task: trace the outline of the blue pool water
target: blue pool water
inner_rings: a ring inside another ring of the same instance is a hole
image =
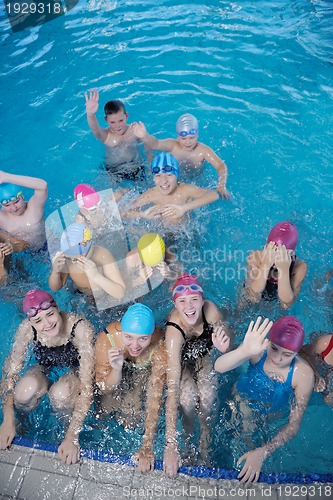
[[[245,259],[248,251],[261,247],[271,226],[280,220],[290,220],[297,224],[301,236],[297,254],[309,264],[309,273],[297,303],[289,311],[303,321],[308,336],[314,330],[332,331],[332,294],[324,291],[321,280],[332,264],[333,57],[332,44],[333,7],[331,1],[307,0],[246,1],[234,2],[211,0],[207,6],[199,1],[82,1],[66,15],[44,25],[13,34],[2,6],[0,13],[1,45],[1,169],[12,172],[44,177],[48,182],[50,195],[46,210],[47,215],[72,200],[73,189],[79,182],[88,182],[100,188],[110,187],[103,169],[104,146],[93,138],[86,121],[83,92],[96,86],[102,95],[98,119],[103,122],[102,107],[107,100],[117,98],[125,101],[130,121],[143,120],[149,131],[161,138],[174,136],[176,119],[184,112],[194,113],[199,121],[201,141],[210,146],[224,159],[229,169],[228,187],[232,194],[230,202],[218,202],[195,213],[176,252],[189,271],[198,273],[210,298],[227,311],[230,322],[240,338],[248,321],[260,311],[275,320],[281,312],[270,304],[236,313],[235,304],[244,276]],[[333,429],[332,410],[322,404],[321,395],[314,395],[298,436],[266,461],[264,470],[280,472],[332,472],[333,452],[329,444]],[[47,287],[48,262],[25,257],[26,276],[20,280],[14,275],[8,287],[1,291],[0,309],[3,328],[0,367],[9,352],[15,330],[22,318],[21,300],[28,289],[36,286]],[[102,422],[106,433],[96,429],[96,422],[90,416],[83,431],[84,445],[129,455],[140,445],[140,434],[124,431],[113,422]],[[221,425],[214,438],[215,448],[223,450],[212,457],[214,465],[234,467],[232,429],[227,428],[228,406],[221,403],[220,413]],[[161,320],[171,306],[170,298],[163,302],[160,291],[144,299],[149,305],[156,304],[156,315]],[[37,439],[53,441],[62,434],[60,423],[51,433],[47,428],[38,431]],[[198,183],[212,187],[216,179],[214,168],[207,166]],[[223,403],[232,381],[232,376],[221,380],[220,396]],[[58,304],[68,309],[69,291],[57,293]],[[113,319],[112,312],[106,317],[91,318],[97,328]],[[33,421],[40,419],[48,409],[46,404],[32,417]],[[162,434],[156,444],[161,459]],[[195,241],[191,247],[187,242],[192,234]],[[32,422],[26,422],[27,434]],[[72,300],[71,308],[80,307]]]

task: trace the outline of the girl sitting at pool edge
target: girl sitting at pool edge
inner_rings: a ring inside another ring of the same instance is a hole
[[[81,428],[91,403],[94,366],[93,335],[93,329],[89,321],[72,313],[67,313],[60,311],[54,299],[49,293],[42,290],[30,290],[26,295],[23,302],[23,309],[26,316],[17,329],[15,340],[9,359],[9,365],[7,376],[2,380],[3,410],[4,418],[0,428],[0,449],[7,449],[14,439],[16,431],[14,406],[22,411],[29,412],[36,408],[44,395],[48,394],[53,408],[57,411],[72,411],[70,423],[65,436],[58,449],[58,454],[61,461],[68,464],[74,463],[79,460],[80,451],[78,439]],[[28,351],[28,344],[32,344],[34,353],[38,364],[31,366],[18,382],[19,375],[23,367]],[[50,376],[58,375],[59,368],[63,374],[52,385]]]
[[[178,449],[177,428],[178,405],[182,408],[184,429],[188,435],[192,434],[197,405],[199,408],[198,417],[201,431],[199,447],[202,455],[206,458],[210,443],[210,432],[207,424],[211,415],[212,408],[216,395],[216,388],[217,382],[209,352],[213,346],[212,339],[212,333],[215,326],[227,333],[227,329],[223,322],[222,313],[212,301],[205,299],[202,287],[196,276],[185,273],[177,279],[173,287],[174,308],[171,313],[167,322],[166,337],[166,342],[168,361],[167,382],[166,417],[166,444],[164,454],[164,471],[168,477],[175,477],[181,461]],[[225,343],[225,348],[229,348],[229,343]]]
[[[251,321],[242,344],[238,348],[223,355],[217,359],[214,366],[217,372],[224,373],[234,369],[246,362],[251,361],[247,372],[242,375],[237,384],[237,392],[242,400],[247,401],[249,409],[253,408],[257,412],[271,417],[289,411],[289,421],[271,441],[260,447],[246,453],[238,459],[238,465],[245,459],[245,463],[237,477],[244,483],[257,482],[264,459],[295,436],[300,428],[301,422],[314,386],[314,375],[313,371],[307,362],[297,355],[303,344],[304,338],[304,329],[302,324],[296,317],[286,316],[273,323],[267,319],[257,318],[256,322]],[[224,353],[226,340],[225,332],[216,330],[213,334],[213,342],[216,348]]]
[[[146,400],[145,432],[143,438],[141,449],[137,452],[138,468],[140,472],[147,472],[154,469],[153,441],[162,402],[162,395],[166,377],[166,357],[163,332],[155,326],[153,313],[150,308],[140,303],[136,303],[128,308],[120,323],[118,322],[110,323],[98,336],[96,344],[96,384],[102,396],[101,404],[104,411],[108,413],[112,411],[117,416],[125,416],[124,425],[131,424],[131,420],[137,421],[142,416],[142,402]]]

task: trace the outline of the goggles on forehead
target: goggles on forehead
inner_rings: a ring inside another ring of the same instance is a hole
[[[55,302],[54,300],[50,301],[46,300],[41,302],[38,308],[34,307],[29,308],[26,314],[27,317],[30,318],[35,317],[38,313],[39,311],[44,310],[48,310],[49,308],[54,306]]]
[[[198,133],[198,129],[194,128],[193,128],[188,131],[184,131],[178,132],[178,135],[182,137],[185,137],[189,135],[196,135]]]
[[[16,194],[18,195],[14,195],[12,196],[7,198],[0,201],[1,205],[5,206],[6,205],[9,203],[12,203],[18,201],[18,200],[22,194],[22,192],[20,192]]]
[[[173,173],[175,172],[175,168],[173,166],[169,165],[166,165],[161,167],[157,166],[153,167],[152,169],[152,173],[155,175],[161,173]]]
[[[191,290],[193,292],[199,292],[203,293],[203,289],[199,285],[195,284],[192,284],[188,285],[179,285],[173,289],[173,295],[184,292],[187,289]]]

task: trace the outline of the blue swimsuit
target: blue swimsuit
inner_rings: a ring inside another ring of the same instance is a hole
[[[250,364],[247,372],[241,375],[237,383],[237,390],[242,398],[249,400],[250,406],[263,414],[278,412],[284,412],[289,411],[290,405],[294,397],[294,390],[292,386],[292,380],[296,358],[293,359],[290,366],[287,379],[284,383],[270,378],[264,371],[264,365],[267,355],[266,350],[260,360],[255,364]]]

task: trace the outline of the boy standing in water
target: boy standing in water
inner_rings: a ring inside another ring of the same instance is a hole
[[[106,171],[119,179],[126,179],[133,180],[144,177],[143,159],[140,151],[138,147],[141,141],[135,136],[131,128],[127,123],[128,114],[123,103],[118,100],[108,101],[104,107],[105,116],[104,118],[108,125],[108,128],[102,128],[97,121],[96,115],[99,105],[99,92],[95,89],[89,91],[89,95],[85,91],[86,108],[87,118],[89,126],[96,138],[105,144],[106,148]]]
[[[16,175],[0,171],[0,239],[13,246],[14,251],[20,252],[27,248],[36,251],[42,248],[46,240],[44,218],[44,208],[48,194],[48,187],[46,181],[42,179],[26,176]],[[28,188],[33,189],[34,193],[28,202],[24,202],[21,186]]]
[[[187,212],[218,200],[222,196],[217,191],[209,189],[200,188],[192,184],[178,183],[179,167],[177,159],[172,155],[168,153],[162,153],[153,159],[151,166],[155,186],[142,194],[133,202],[129,210],[123,216],[133,218],[144,218],[148,220],[158,219],[162,219],[167,222],[178,223],[182,222],[184,216]],[[143,210],[142,208],[149,205],[153,205]]]
[[[152,150],[166,151],[169,152],[178,160],[180,167],[184,167],[188,170],[198,169],[202,167],[205,161],[211,164],[218,172],[218,179],[217,190],[223,198],[229,199],[230,195],[226,188],[227,176],[228,171],[225,164],[216,154],[213,150],[204,144],[198,142],[198,121],[193,115],[186,113],[178,119],[176,125],[177,139],[171,139],[159,140],[155,137],[148,134],[144,125],[142,122],[132,124],[131,128],[134,134],[144,142],[145,146]]]

